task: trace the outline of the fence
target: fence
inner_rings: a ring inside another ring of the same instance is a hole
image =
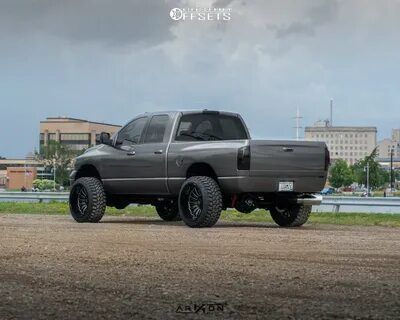
[[[324,196],[321,205],[333,205],[333,212],[339,212],[341,206],[363,206],[386,207],[400,207],[400,197],[354,197]],[[40,202],[47,201],[68,201],[69,193],[67,192],[0,192],[0,201],[36,201]]]
[[[321,205],[333,205],[333,212],[339,212],[341,206],[363,206],[386,207],[400,207],[400,197],[352,197],[324,196]]]
[[[20,200],[25,201],[36,201],[40,202],[47,201],[68,201],[69,196],[69,192],[0,192],[0,201],[16,201]]]

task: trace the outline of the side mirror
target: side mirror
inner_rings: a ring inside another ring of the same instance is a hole
[[[101,132],[96,138],[96,144],[100,144],[111,145],[111,143],[110,134],[106,132]]]

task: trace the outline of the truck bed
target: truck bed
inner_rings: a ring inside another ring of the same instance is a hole
[[[246,171],[240,171],[239,175],[235,178],[231,178],[221,179],[221,186],[231,192],[284,192],[307,193],[319,192],[324,187],[327,175],[327,168],[329,164],[329,155],[325,143],[321,142],[289,141],[269,140],[249,140],[250,154],[250,170]],[[288,189],[283,188],[285,184],[293,187]]]

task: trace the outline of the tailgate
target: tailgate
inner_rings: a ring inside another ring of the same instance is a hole
[[[267,176],[282,177],[311,176],[318,175],[327,170],[326,147],[324,142],[289,141],[250,140],[250,150],[251,154],[250,167],[250,176]]]

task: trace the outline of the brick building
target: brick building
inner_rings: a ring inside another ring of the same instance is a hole
[[[112,134],[119,130],[121,126],[112,124],[102,123],[79,119],[64,117],[49,117],[45,120],[40,122],[40,146],[47,146],[49,141],[56,141],[68,147],[69,150],[78,151],[85,149],[96,144],[96,136],[102,132],[107,132]]]

